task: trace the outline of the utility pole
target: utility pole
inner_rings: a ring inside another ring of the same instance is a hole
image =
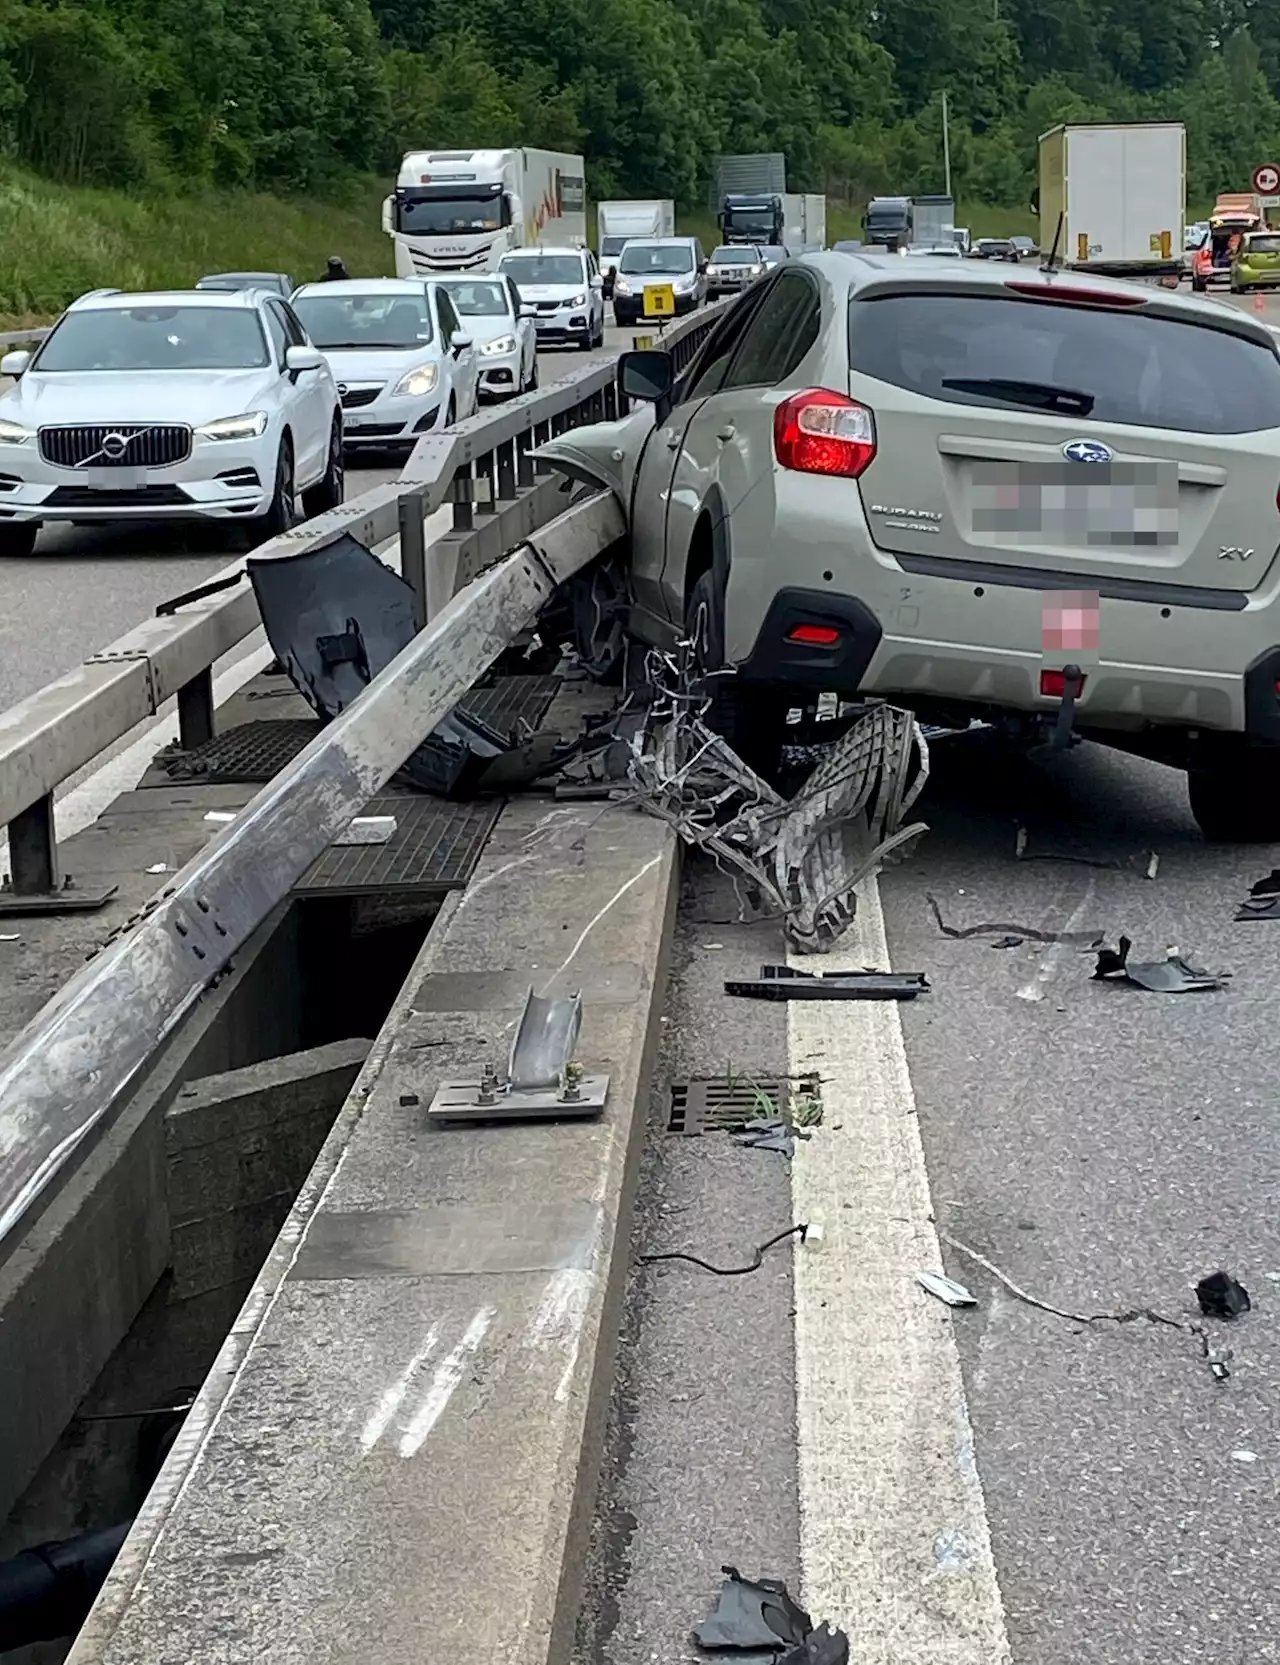
[[[945,196],[950,197],[952,193],[951,167],[949,139],[948,104],[948,93],[943,89],[942,96],[942,129],[944,156],[945,182]]]

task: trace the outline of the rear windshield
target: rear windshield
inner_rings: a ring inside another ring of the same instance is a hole
[[[1099,421],[1193,432],[1232,434],[1280,427],[1280,360],[1273,349],[1224,331],[1158,317],[998,297],[967,296],[936,292],[855,299],[849,304],[849,360],[854,371],[930,397],[959,405],[1077,415]]]
[[[1252,235],[1246,241],[1247,252],[1280,253],[1280,233],[1272,235]]]

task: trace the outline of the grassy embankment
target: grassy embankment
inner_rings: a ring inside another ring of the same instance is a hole
[[[14,168],[0,167],[0,330],[50,321],[74,297],[96,287],[146,288],[189,284],[206,272],[223,269],[285,271],[300,281],[319,275],[329,254],[341,254],[355,275],[377,275],[390,271],[390,245],[380,227],[380,202],[386,187],[381,181],[362,182],[340,200],[286,199],[251,193],[203,192],[187,196],[151,197],[60,185]],[[1030,214],[961,204],[957,218],[977,235],[1008,235],[1035,230]],[[859,236],[860,211],[832,206],[828,215],[828,239]],[[713,216],[706,214],[681,215],[680,231],[700,236],[709,249],[718,240]],[[588,221],[594,242],[594,211]]]

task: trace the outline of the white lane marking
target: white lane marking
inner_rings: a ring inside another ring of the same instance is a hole
[[[1047,986],[1056,974],[1059,964],[1071,945],[1061,941],[1049,945],[1042,956],[1035,976],[1016,991],[1018,998],[1033,1003],[1043,1000]],[[1091,875],[1088,879],[1084,896],[1079,904],[1072,912],[1062,930],[1062,935],[1069,935],[1079,930],[1083,918],[1092,906],[1096,888],[1096,879]]]
[[[439,1338],[438,1326],[432,1325],[422,1347],[412,1357],[402,1373],[383,1393],[375,1410],[362,1429],[360,1443],[366,1452],[371,1451],[392,1423],[419,1371],[436,1348]]]
[[[400,1455],[405,1459],[414,1456],[422,1446],[443,1413],[465,1374],[468,1361],[480,1346],[496,1314],[496,1309],[489,1307],[478,1310],[460,1341],[440,1363],[418,1409],[409,1420],[399,1444]]]
[[[915,1272],[942,1266],[899,1013],[896,1002],[795,1002],[788,1006],[790,1072],[821,1071],[824,1117],[812,1140],[798,1143],[791,1167],[795,1220],[823,1219],[821,1246],[797,1248],[795,1259],[796,1352],[802,1560],[806,1608],[848,1631],[861,1665],[1007,1665],[1011,1656],[950,1311],[917,1287]],[[874,878],[859,888],[859,912],[836,954],[841,963],[890,968],[878,888]],[[812,971],[812,957],[792,954],[790,964]]]

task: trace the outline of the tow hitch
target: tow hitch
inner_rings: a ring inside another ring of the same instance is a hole
[[[1062,673],[1063,685],[1062,696],[1049,749],[1055,751],[1067,749],[1072,742],[1076,704],[1084,686],[1084,676],[1078,665],[1065,666]]]

